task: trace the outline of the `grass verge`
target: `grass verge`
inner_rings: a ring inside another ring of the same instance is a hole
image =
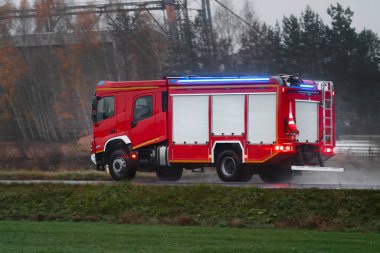
[[[112,180],[108,173],[101,171],[87,170],[89,171],[50,171],[52,172],[37,170],[0,170],[0,180],[79,180],[77,181],[84,180],[100,180],[105,181]]]
[[[0,220],[16,220],[20,219],[43,220],[103,221],[117,223],[142,224],[192,225],[211,226],[250,227],[269,227],[317,229],[322,230],[336,230],[345,229],[380,232],[380,191],[364,190],[329,190],[307,189],[265,189],[203,185],[187,186],[137,186],[126,183],[111,185],[0,185]]]
[[[380,235],[368,233],[349,233],[294,230],[252,229],[221,228],[215,227],[211,228],[146,225],[120,225],[101,223],[46,222],[2,221],[0,225],[0,247],[3,252],[153,252],[157,253],[164,252],[248,252],[252,253],[257,252],[263,253],[268,252],[301,252],[305,253],[320,252],[332,253],[361,252],[377,252],[380,247]]]

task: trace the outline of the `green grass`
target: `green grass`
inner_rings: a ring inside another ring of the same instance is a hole
[[[111,185],[0,185],[0,220],[26,220],[103,221],[117,223],[147,224],[190,225],[208,226],[301,228],[323,230],[348,230],[380,232],[380,191],[362,190],[329,190],[307,189],[259,189],[252,187],[229,187],[204,185],[186,186],[137,186],[126,183]]]
[[[3,180],[113,180],[106,172],[102,171],[96,171],[92,170],[86,171],[52,171],[30,170],[0,170],[0,179]]]
[[[1,221],[0,226],[0,252],[153,252],[157,253],[164,252],[251,252],[301,252],[305,253],[318,252],[340,252],[344,253],[351,252],[378,252],[380,248],[380,234],[362,233],[322,232],[298,230],[250,229],[223,228],[181,227],[174,226],[120,225],[101,223],[46,222],[19,222]]]
[[[66,180],[81,181],[79,180],[88,181],[114,181],[108,173],[104,171],[86,170],[80,170],[74,171],[66,170],[48,171],[44,171],[36,169],[37,170],[0,170],[0,180]],[[139,172],[139,178],[155,178],[155,173]]]

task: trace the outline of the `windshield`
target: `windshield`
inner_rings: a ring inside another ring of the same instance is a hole
[[[106,97],[101,97],[96,98],[96,101],[93,101],[93,121],[95,122],[99,122],[114,116],[115,111],[114,108],[114,97],[112,96],[108,96]]]

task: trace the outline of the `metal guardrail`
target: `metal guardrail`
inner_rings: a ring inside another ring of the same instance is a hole
[[[345,154],[351,154],[361,156],[367,156],[376,157],[380,156],[380,144],[367,140],[342,140],[336,142],[336,148],[335,153],[340,154],[338,153]]]

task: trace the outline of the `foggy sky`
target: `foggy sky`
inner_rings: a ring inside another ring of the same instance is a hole
[[[330,19],[326,12],[327,9],[330,4],[336,4],[337,1],[345,7],[349,6],[354,13],[353,22],[353,26],[356,27],[357,31],[360,31],[364,28],[370,29],[380,35],[380,19],[379,15],[380,5],[380,0],[299,0],[247,0],[253,3],[256,11],[261,21],[263,21],[273,26],[277,20],[281,21],[284,15],[294,14],[298,17],[303,10],[305,10],[306,6],[310,5],[312,9],[320,14],[325,23],[330,23]],[[245,0],[235,0],[231,2],[235,5],[235,11],[239,14]],[[92,2],[103,3],[108,1],[106,0],[76,0],[75,2],[85,3],[88,2]],[[18,5],[20,0],[13,0],[14,3]],[[193,3],[200,3],[200,0],[192,0]],[[214,8],[217,4],[212,0],[211,1]],[[28,1],[33,2],[33,0]],[[1,4],[2,0],[0,0]],[[133,0],[136,1],[140,0]]]

